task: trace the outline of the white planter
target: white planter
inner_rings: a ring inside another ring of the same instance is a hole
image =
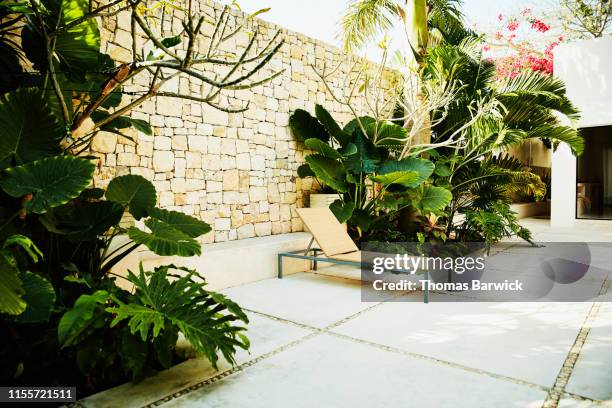
[[[310,194],[309,198],[310,202],[309,207],[312,208],[316,208],[327,207],[336,200],[342,197],[338,194],[320,194]]]

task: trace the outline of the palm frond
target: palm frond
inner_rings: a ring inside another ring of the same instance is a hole
[[[349,6],[341,21],[343,46],[348,51],[360,48],[366,42],[372,39],[379,33],[392,27],[392,18],[400,16],[401,10],[394,0],[357,0],[349,3]]]

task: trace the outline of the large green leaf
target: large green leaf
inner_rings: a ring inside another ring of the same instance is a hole
[[[164,222],[192,238],[196,238],[209,232],[212,230],[210,225],[196,218],[180,212],[161,209],[157,208],[154,208],[148,211],[151,217]]]
[[[291,115],[289,119],[289,126],[295,138],[300,141],[304,141],[311,138],[317,138],[327,142],[330,136],[325,128],[317,119],[313,117],[306,111],[302,109],[296,109]]]
[[[23,283],[23,288],[25,292],[22,297],[27,305],[24,312],[17,316],[15,320],[21,323],[39,323],[48,321],[56,300],[56,295],[53,287],[48,280],[37,274],[30,272],[24,272],[19,275]]]
[[[145,245],[152,251],[158,255],[165,256],[171,256],[175,255],[188,257],[201,254],[201,245],[194,239],[188,235],[165,222],[150,218],[145,221],[145,225],[149,228],[151,232],[146,232],[134,227],[128,228],[128,235],[135,243]]]
[[[52,208],[66,203],[80,194],[91,181],[95,166],[88,160],[72,156],[55,156],[5,170],[5,174],[0,181],[0,187],[8,194],[14,197],[23,197],[32,193],[32,199],[24,204],[24,208],[30,212],[41,214]]]
[[[408,136],[407,129],[397,124],[387,121],[380,122],[373,122],[368,124],[367,130],[369,138],[378,146],[399,146],[406,143]]]
[[[5,250],[0,250],[0,312],[15,315],[22,313],[26,307],[25,301],[22,297],[24,293],[21,279],[19,277],[19,272],[16,261],[10,252]]]
[[[436,212],[444,209],[450,202],[452,198],[452,193],[448,190],[442,187],[432,186],[425,186],[419,200],[415,203],[415,207],[423,213]]]
[[[402,185],[406,187],[412,187],[419,177],[419,173],[415,171],[394,171],[392,172],[370,177],[371,180],[379,183],[386,186],[393,184],[397,184]]]
[[[340,153],[330,146],[325,142],[319,139],[315,138],[305,139],[304,143],[307,147],[326,157],[333,159],[337,159],[343,157]]]
[[[417,176],[411,183],[407,177],[404,182],[397,184],[401,184],[407,187],[416,187],[425,181],[433,173],[435,166],[431,161],[425,159],[410,157],[397,161],[389,161],[380,166],[377,171],[379,176],[393,173],[404,172],[416,172]]]
[[[106,193],[107,200],[119,203],[129,208],[130,212],[137,220],[147,215],[147,210],[154,207],[156,203],[156,191],[154,185],[147,179],[139,175],[125,175],[114,178],[109,184]]]
[[[353,142],[356,147],[356,153],[347,157],[344,161],[347,170],[354,174],[364,173],[368,174],[375,173],[381,160],[381,154],[376,147],[360,130],[356,130],[354,136],[354,140]]]
[[[76,301],[72,309],[68,310],[62,317],[58,325],[58,340],[62,348],[70,346],[80,333],[88,327],[92,320],[97,305],[106,303],[109,297],[108,291],[99,290],[90,295],[88,294],[81,295]]]
[[[206,356],[215,367],[220,354],[233,364],[236,348],[248,349],[249,345],[248,339],[239,333],[245,328],[233,324],[234,320],[249,323],[246,315],[235,303],[221,295],[203,290],[203,281],[193,279],[198,274],[194,271],[170,266],[157,267],[153,272],[145,272],[141,264],[138,276],[129,271],[127,279],[135,285],[134,299],[138,300],[130,303],[117,302],[118,306],[106,308],[107,312],[112,313],[115,317],[111,324],[111,328],[122,322],[126,322],[131,333],[139,336],[142,341],[150,341],[165,335],[167,330],[180,330],[196,351]],[[170,279],[170,268],[179,270],[180,277]]]
[[[315,177],[315,176],[314,172],[310,169],[310,165],[306,163],[301,165],[297,168],[297,173],[300,178]]]
[[[342,130],[338,124],[333,118],[329,112],[321,105],[317,104],[315,107],[315,114],[320,123],[325,127],[330,135],[343,146],[347,145],[351,140],[351,135]]]
[[[80,202],[78,206],[64,206],[48,212],[44,216],[40,218],[41,223],[51,232],[58,234],[65,235],[70,241],[77,242],[91,240],[95,239],[109,230],[110,228],[119,224],[124,212],[124,207],[117,203],[109,201],[100,201],[86,202]]]
[[[46,103],[40,91],[35,89],[22,88],[0,96],[0,170],[12,165],[18,165],[60,153],[59,142],[62,137],[62,128]]]
[[[344,223],[350,219],[355,209],[355,203],[352,201],[344,202],[341,200],[335,200],[329,207],[336,217],[340,223]]]
[[[326,157],[318,154],[306,156],[306,160],[318,180],[338,192],[342,193],[347,191],[349,186],[346,180],[346,170],[341,162]]]
[[[78,75],[82,80],[87,71],[95,72],[100,70],[100,35],[96,19],[90,18],[67,29],[57,31],[55,37],[54,60],[59,62],[60,72],[70,74],[75,80]],[[87,0],[42,0],[41,12],[47,30],[52,31],[85,16],[89,11],[89,4]],[[23,38],[23,47],[29,59],[33,61],[38,69],[47,69],[47,64],[43,53],[44,40],[40,34],[40,27],[34,28],[30,23],[24,27]]]
[[[360,124],[367,130],[371,123],[375,123],[376,121],[375,119],[369,116],[362,116],[357,119],[353,119],[344,126],[343,131],[347,133],[352,135],[356,131],[361,129]]]

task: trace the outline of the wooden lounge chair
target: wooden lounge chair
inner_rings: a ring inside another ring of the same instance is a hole
[[[281,253],[277,254],[278,270],[278,279],[283,278],[283,265],[282,261],[284,257],[308,260],[312,261],[312,269],[316,271],[318,262],[323,262],[361,267],[370,263],[362,259],[362,254],[345,229],[328,207],[320,208],[298,208],[297,213],[313,236],[306,250],[301,250]],[[424,290],[424,302],[428,304],[428,290]],[[428,279],[428,274],[425,270],[423,279]],[[410,273],[406,271],[392,271],[399,273]],[[317,247],[312,246],[316,241]]]

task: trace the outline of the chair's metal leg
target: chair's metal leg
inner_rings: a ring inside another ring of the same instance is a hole
[[[318,266],[318,264],[317,260],[313,260],[313,270],[316,271]],[[318,251],[317,249],[313,249],[314,256],[316,257],[318,253]]]
[[[424,302],[425,304],[429,303],[429,285],[427,282],[424,289]],[[425,281],[429,282],[429,274],[427,270],[425,273]]]
[[[282,255],[278,254],[277,257],[278,276],[279,280],[283,278],[283,272]]]

